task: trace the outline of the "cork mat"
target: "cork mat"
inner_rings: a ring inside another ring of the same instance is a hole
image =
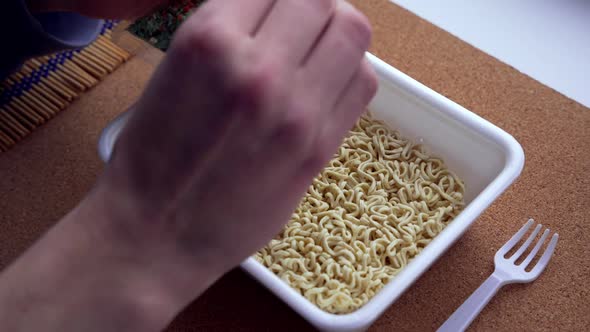
[[[371,327],[373,331],[433,331],[493,272],[493,254],[530,216],[558,231],[560,239],[555,255],[544,274],[533,284],[507,286],[495,297],[471,326],[472,331],[590,331],[590,232],[587,227],[590,211],[590,181],[587,175],[590,171],[590,110],[385,0],[354,0],[355,4],[364,11],[374,24],[373,53],[413,77],[513,134],[524,148],[527,160],[523,174],[515,184],[481,216],[469,231]],[[137,98],[161,54],[150,50],[144,50],[33,135],[0,157],[0,268],[5,267],[77,203],[92,185],[102,166],[96,154],[96,143],[99,132],[111,119],[124,110]],[[238,269],[224,277],[185,310],[169,327],[169,331],[299,331],[312,329],[305,321],[264,288]]]

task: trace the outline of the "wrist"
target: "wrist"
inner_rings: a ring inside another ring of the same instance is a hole
[[[195,225],[186,225],[179,222],[176,215],[181,213],[175,209],[174,202],[161,202],[145,193],[144,189],[133,182],[123,169],[125,167],[121,157],[110,162],[94,193],[94,206],[107,216],[100,219],[105,220],[104,229],[107,234],[124,247],[126,252],[141,252],[143,257],[148,257],[151,263],[167,267],[162,270],[168,271],[171,267],[181,275],[205,274],[208,279],[216,279],[237,265],[225,248],[215,236],[197,238],[191,237],[191,228]],[[200,216],[194,215],[194,223],[198,225]],[[203,234],[207,234],[207,228],[203,226]],[[204,219],[201,224],[206,224]]]
[[[168,299],[171,305],[182,308],[203,292],[228,270],[218,252],[212,248],[201,247],[190,253],[184,251],[177,234],[171,230],[170,221],[137,203],[131,195],[124,193],[116,186],[109,185],[102,181],[81,205],[80,209],[88,217],[75,218],[94,221],[85,227],[102,239],[108,249],[107,256],[114,257],[111,262],[119,268],[127,269],[144,282],[151,285]]]
[[[156,331],[162,330],[185,306],[215,281],[218,275],[202,267],[187,265],[172,257],[168,260],[162,259],[163,255],[154,255],[149,250],[128,241],[129,235],[118,233],[121,229],[114,226],[104,205],[105,200],[99,190],[95,190],[82,203],[55,226],[21,257],[0,275],[0,326],[8,327],[12,330],[35,330],[58,331],[64,330],[107,331],[113,330]],[[159,247],[158,243],[154,242],[152,247]]]
[[[129,220],[143,215],[139,213],[121,214],[119,209],[111,204],[113,193],[99,186],[81,205],[71,220],[75,223],[83,223],[84,232],[92,233],[96,242],[103,250],[97,251],[96,264],[103,271],[110,271],[108,278],[119,287],[118,293],[124,294],[131,307],[140,311],[144,321],[151,321],[150,325],[158,325],[158,330],[163,329],[175,315],[210,286],[221,276],[222,272],[192,257],[187,257],[181,254],[165,239],[165,235],[147,227],[146,220]]]
[[[74,290],[82,303],[94,303],[96,298],[103,298],[110,308],[102,318],[114,322],[121,321],[135,330],[148,331],[157,331],[162,330],[182,306],[177,296],[160,272],[150,266],[137,252],[130,250],[130,247],[121,242],[108,227],[109,222],[98,206],[95,198],[91,195],[87,198],[58,225],[63,227],[62,232],[69,238],[85,239],[84,243],[79,243],[70,254],[58,258],[64,261],[65,266],[63,279],[66,280],[75,276],[82,279],[82,287],[78,290]],[[74,264],[81,260],[83,264]]]

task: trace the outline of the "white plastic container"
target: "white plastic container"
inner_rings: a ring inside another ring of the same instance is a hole
[[[378,93],[368,108],[378,117],[406,137],[424,144],[429,152],[444,159],[450,169],[457,173],[466,183],[466,208],[414,259],[368,303],[355,312],[344,315],[335,315],[323,311],[307,300],[257,261],[250,257],[240,266],[317,328],[324,331],[364,331],[461,236],[476,219],[519,175],[524,165],[524,153],[518,142],[504,131],[395,69],[371,54],[366,55],[379,76],[380,83]],[[123,115],[106,128],[99,141],[99,154],[104,161],[108,160],[113,144],[126,119]]]

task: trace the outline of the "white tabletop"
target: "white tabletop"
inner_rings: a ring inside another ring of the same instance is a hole
[[[391,0],[445,30],[535,79],[590,108],[590,0],[456,0]]]

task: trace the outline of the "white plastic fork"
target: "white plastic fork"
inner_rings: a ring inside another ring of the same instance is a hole
[[[534,223],[534,219],[530,219],[506,244],[499,249],[495,255],[495,271],[447,320],[436,332],[451,332],[464,331],[482,310],[502,286],[512,283],[526,283],[531,282],[538,278],[547,265],[556,246],[559,237],[557,233],[553,234],[550,242],[542,256],[533,268],[528,272],[525,270],[539,251],[549,234],[550,230],[546,229],[539,240],[526,258],[518,266],[515,262],[525,251],[530,245],[541,229],[542,225],[538,224],[530,235],[520,248],[512,255],[508,258],[504,257],[517,243]]]

